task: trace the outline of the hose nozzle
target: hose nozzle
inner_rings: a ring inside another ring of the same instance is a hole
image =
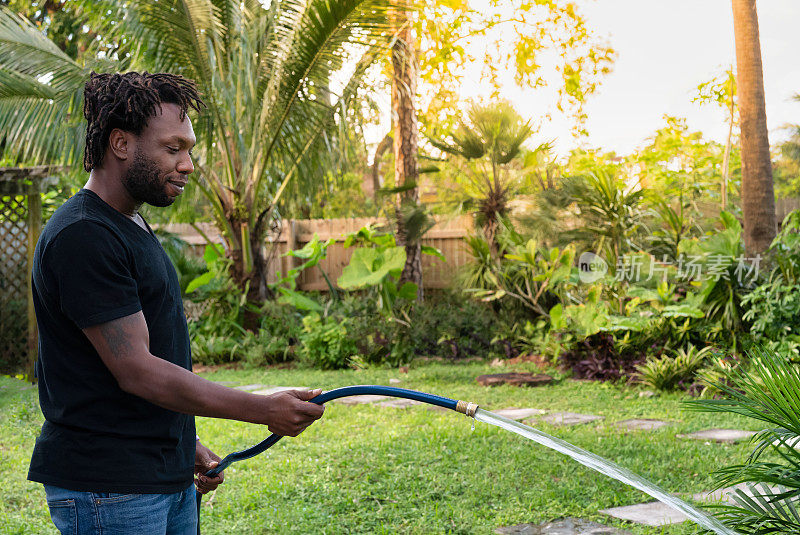
[[[466,416],[474,418],[477,410],[478,409],[478,405],[472,402],[462,401],[464,400],[457,400],[456,411],[466,415]]]

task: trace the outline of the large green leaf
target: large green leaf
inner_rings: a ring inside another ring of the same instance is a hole
[[[349,264],[343,270],[342,274],[337,281],[338,286],[344,289],[356,289],[379,285],[387,276],[399,277],[406,262],[406,253],[403,247],[397,246],[383,250],[371,248],[359,248],[354,251]]]

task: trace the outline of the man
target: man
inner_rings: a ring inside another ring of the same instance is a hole
[[[291,391],[264,397],[210,383],[191,372],[190,344],[176,271],[138,209],[142,203],[168,207],[182,192],[193,169],[191,154],[196,139],[187,112],[203,106],[193,82],[179,76],[130,72],[123,74],[92,74],[86,85],[84,114],[88,122],[84,166],[90,175],[85,187],[58,209],[45,228],[36,247],[33,269],[33,294],[39,329],[39,358],[36,365],[41,409],[46,417],[33,452],[28,478],[44,484],[52,519],[62,534],[196,534],[195,485],[200,493],[212,490],[223,481],[223,474],[210,479],[202,474],[218,464],[219,457],[202,445],[195,433],[194,415],[232,419],[267,425],[272,432],[295,437],[323,414],[323,407],[307,402],[321,391]]]

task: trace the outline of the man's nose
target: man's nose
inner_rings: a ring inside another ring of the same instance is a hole
[[[191,157],[187,154],[185,157],[180,160],[177,166],[177,171],[182,174],[188,175],[194,172],[194,168]]]

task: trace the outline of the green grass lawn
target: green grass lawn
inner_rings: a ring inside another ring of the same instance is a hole
[[[228,468],[225,484],[212,496],[204,498],[203,535],[266,533],[490,533],[498,526],[575,516],[623,527],[637,534],[682,534],[698,532],[688,523],[667,528],[647,528],[614,521],[598,513],[598,509],[649,501],[648,496],[580,465],[570,459],[494,427],[479,423],[471,430],[471,420],[453,412],[442,413],[421,407],[399,409],[329,403],[324,418],[295,439],[284,439],[266,453]],[[407,375],[388,369],[328,372],[302,369],[225,370],[202,374],[213,381],[330,388],[356,384],[389,384],[389,378],[403,379],[399,386],[472,401],[489,410],[513,406],[604,415],[602,423],[560,429],[544,424],[540,428],[625,466],[674,493],[692,493],[712,488],[711,470],[744,459],[750,445],[722,445],[677,439],[674,435],[712,427],[758,428],[756,423],[731,416],[683,411],[681,394],[642,398],[638,388],[567,380],[539,388],[481,387],[474,381],[477,375],[502,371],[480,363],[454,364],[414,364]],[[30,452],[42,421],[35,390],[14,379],[0,377],[0,451],[3,463],[0,533],[53,533],[40,485],[25,480]],[[221,455],[250,446],[266,436],[266,428],[244,423],[198,418],[198,431],[205,444]],[[625,433],[610,425],[615,421],[637,417],[667,419],[675,424],[657,431]]]

